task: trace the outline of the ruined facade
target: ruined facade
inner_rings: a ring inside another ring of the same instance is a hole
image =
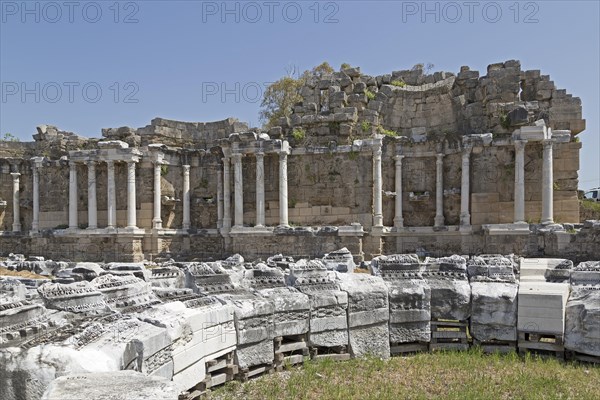
[[[300,91],[303,101],[295,106],[292,114],[266,133],[233,119],[209,123],[180,122],[157,118],[144,128],[104,128],[101,139],[89,139],[49,126],[40,126],[32,143],[0,142],[0,254],[14,252],[37,254],[56,259],[107,261],[131,261],[176,256],[182,259],[217,259],[237,252],[252,260],[281,252],[298,257],[316,257],[346,246],[358,261],[382,254],[420,252],[442,255],[501,252],[535,256],[564,252],[583,258],[593,257],[598,230],[592,223],[575,235],[557,224],[579,224],[579,206],[577,196],[580,142],[575,137],[585,128],[580,100],[555,87],[550,78],[537,71],[522,71],[518,60],[490,65],[484,77],[464,66],[458,74],[438,72],[427,76],[420,67],[375,77],[362,74],[357,67],[309,79]]]

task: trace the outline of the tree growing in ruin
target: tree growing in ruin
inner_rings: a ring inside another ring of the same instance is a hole
[[[306,81],[311,76],[321,76],[335,72],[328,62],[324,62],[310,70],[306,70],[299,76],[298,69],[294,66],[287,68],[286,75],[268,86],[265,91],[261,105],[260,118],[266,128],[268,128],[279,125],[280,118],[290,116],[294,105],[302,100],[299,91]]]

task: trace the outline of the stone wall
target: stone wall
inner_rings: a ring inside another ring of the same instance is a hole
[[[484,77],[464,66],[458,74],[442,72],[426,75],[421,66],[380,76],[363,75],[358,68],[308,78],[300,91],[302,101],[293,108],[291,115],[267,133],[232,118],[214,122],[183,122],[157,118],[141,129],[126,127],[102,129],[102,139],[88,139],[46,124],[38,127],[32,143],[0,142],[0,223],[2,252],[12,252],[7,247],[46,241],[39,251],[53,253],[62,245],[74,257],[114,257],[105,254],[123,238],[129,248],[112,252],[127,259],[175,254],[185,258],[217,257],[236,251],[256,256],[279,252],[274,248],[281,245],[309,258],[333,250],[335,246],[360,247],[366,258],[388,252],[439,251],[445,254],[489,252],[494,245],[503,251],[536,255],[546,244],[525,231],[518,237],[484,233],[487,225],[512,224],[515,220],[515,146],[525,128],[536,129],[545,136],[529,140],[524,153],[525,221],[537,225],[542,217],[543,141],[553,143],[553,219],[559,223],[579,223],[579,207],[577,196],[580,143],[574,137],[585,128],[579,99],[558,88],[539,71],[522,71],[518,60],[490,65]],[[316,227],[310,235],[272,233],[281,222],[280,181],[287,181],[288,223],[293,227]],[[95,161],[98,232],[88,232],[88,161]],[[108,222],[108,158],[115,156],[116,231],[104,232]],[[264,227],[252,230],[257,223],[257,155],[264,154]],[[63,231],[69,224],[70,166],[74,162],[77,173],[77,230]],[[128,162],[135,162],[135,191],[136,227],[128,227]],[[348,227],[358,223],[365,237],[318,236],[319,226]],[[20,172],[19,203],[21,233],[13,233],[13,172]],[[38,164],[40,201],[39,230],[33,229],[33,167]],[[242,223],[234,220],[236,164],[241,159]],[[223,219],[225,170],[229,167],[230,221],[243,235],[231,231]],[[160,168],[160,225],[155,225],[154,168]],[[184,223],[184,170],[189,167],[189,229]],[[376,209],[378,151],[381,149],[381,223]],[[400,157],[402,214],[397,215],[397,157]],[[441,204],[436,200],[438,187],[437,164],[441,160]],[[469,168],[467,193],[463,194],[463,164]],[[287,177],[280,176],[282,161],[287,164]],[[466,217],[464,207],[463,197],[468,197]],[[15,234],[26,244],[14,243]],[[88,244],[98,245],[98,249],[87,249]]]

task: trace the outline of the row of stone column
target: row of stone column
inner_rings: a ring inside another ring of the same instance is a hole
[[[543,141],[542,198],[542,224],[554,224],[553,215],[553,141],[548,139]],[[515,168],[514,223],[525,223],[524,153],[527,140],[515,140]],[[470,157],[472,148],[466,145],[462,152],[461,173],[461,193],[460,226],[470,226]],[[374,226],[382,226],[382,206],[381,147],[373,149],[374,201]],[[395,163],[395,209],[394,228],[403,228],[402,189],[402,161],[405,155],[397,155],[394,157]],[[436,154],[436,213],[434,221],[434,227],[444,226],[443,203],[443,154]]]
[[[233,161],[234,175],[234,219],[235,227],[243,227],[243,188],[242,153],[227,153],[223,159],[223,170],[218,172],[217,196],[219,228],[231,228],[231,203],[230,165]],[[553,223],[553,140],[543,140],[542,199],[542,224]],[[524,153],[527,140],[515,140],[515,174],[514,223],[525,223]],[[383,227],[382,196],[382,150],[380,144],[374,144],[373,149],[373,226]],[[471,146],[465,146],[462,153],[461,194],[460,226],[470,226],[469,198],[470,188],[470,162]],[[264,161],[264,153],[256,152],[256,227],[265,226]],[[288,226],[287,157],[290,151],[282,150],[279,154],[279,183],[280,225]],[[137,228],[136,211],[136,181],[135,177],[136,161],[127,161],[127,228]],[[97,229],[96,168],[96,161],[86,162],[88,169],[88,229]],[[69,229],[78,229],[77,163],[72,161],[70,165],[69,182]],[[116,228],[116,197],[114,161],[107,160],[107,178],[108,182],[107,229]],[[436,154],[436,214],[433,226],[444,226],[443,203],[443,154]],[[405,156],[395,155],[395,189],[396,193],[394,227],[403,228],[402,191],[402,161]],[[153,228],[162,230],[161,207],[161,173],[162,159],[154,161],[154,207]],[[33,173],[33,214],[32,231],[39,231],[39,171],[42,162],[34,158]],[[183,165],[183,229],[190,229],[190,165]],[[13,231],[21,231],[20,219],[19,192],[20,173],[11,173],[13,180]]]
[[[136,161],[127,161],[127,228],[137,228],[136,203],[136,176],[135,178],[136,165]],[[96,170],[96,161],[89,161],[85,163],[88,169],[88,229],[98,229],[97,214]],[[70,230],[74,230],[78,229],[78,197],[77,174],[77,162],[71,161],[69,165],[69,211],[68,226]],[[112,229],[116,228],[116,196],[115,173],[115,161],[111,160],[107,160],[107,206],[107,229]],[[34,224],[39,225],[39,213],[34,212]],[[38,172],[34,169],[34,182]],[[34,183],[34,190],[36,186]]]
[[[232,227],[231,208],[230,200],[231,196],[231,174],[230,170],[231,164],[233,164],[234,184],[234,213],[233,218],[234,228],[238,228],[243,227],[243,179],[242,154],[237,152],[230,153],[226,151],[222,160],[223,164],[223,173],[218,175],[218,185],[217,192],[219,228],[223,228],[227,230]],[[264,152],[254,153],[256,160],[256,214],[255,227],[265,227],[265,195]],[[288,213],[287,158],[289,150],[282,150],[278,152],[279,156],[279,226],[289,226]]]

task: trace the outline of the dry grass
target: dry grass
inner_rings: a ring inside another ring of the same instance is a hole
[[[48,277],[39,275],[30,271],[19,271],[9,270],[3,267],[0,267],[0,276],[11,276],[24,278],[37,279],[48,279]]]
[[[471,399],[598,399],[600,392],[600,367],[585,364],[561,363],[554,359],[522,358],[516,355],[485,355],[476,349],[466,352],[428,353],[407,357],[395,357],[387,361],[376,358],[357,359],[339,363],[327,361],[305,363],[303,368],[293,368],[282,373],[270,375],[245,383],[231,382],[210,394],[209,399],[366,399],[428,399],[432,398]]]

